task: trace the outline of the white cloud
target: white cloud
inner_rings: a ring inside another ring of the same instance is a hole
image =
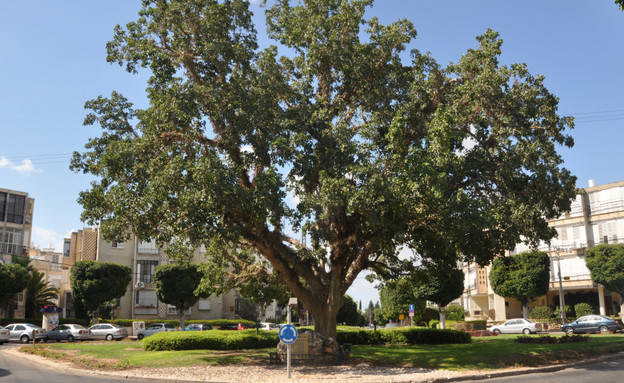
[[[35,245],[42,249],[47,249],[49,248],[54,249],[55,252],[62,252],[63,250],[64,239],[70,237],[70,235],[75,229],[68,230],[64,233],[59,233],[53,230],[35,226],[33,228],[33,232],[31,240]]]
[[[0,159],[0,168],[5,168],[28,176],[33,173],[38,173],[42,172],[41,170],[36,168],[33,163],[31,159],[23,159],[21,164],[16,164],[11,161],[3,155]]]

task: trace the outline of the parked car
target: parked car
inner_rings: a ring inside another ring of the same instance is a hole
[[[46,336],[46,340],[54,340],[58,342],[65,340],[69,342],[91,340],[92,338],[92,334],[90,330],[81,325],[77,324],[61,324],[52,329],[47,332]]]
[[[561,330],[570,335],[576,333],[582,333],[599,332],[604,333],[621,331],[624,327],[621,319],[615,319],[600,315],[587,315],[579,318],[572,322],[561,325]]]
[[[144,330],[140,330],[137,335],[137,340],[141,340],[145,337],[161,332],[176,331],[176,327],[172,324],[166,323],[157,323],[147,326]]]
[[[542,327],[540,323],[537,323],[526,319],[520,318],[511,319],[500,325],[491,326],[490,331],[495,334],[499,334],[504,333],[504,334],[515,333],[519,334],[522,333],[526,335],[537,332],[542,331]]]
[[[116,324],[104,323],[102,324],[97,324],[90,327],[89,329],[91,332],[94,339],[105,339],[108,341],[112,341],[113,339],[119,341],[129,336],[128,331],[123,327]]]
[[[1,326],[0,327],[0,344],[6,343],[9,342],[10,332],[11,331]]]
[[[219,327],[219,330],[243,330],[252,328],[254,326],[243,323],[228,323],[230,324],[226,324]]]
[[[271,323],[264,323],[264,322],[259,324],[258,328],[264,330],[270,331],[277,330],[275,331],[279,330],[280,326],[279,324]]]
[[[10,331],[10,335],[9,339],[12,341],[19,341],[23,343],[27,343],[32,341],[33,332],[34,330],[34,334],[35,340],[46,340],[46,331],[40,327],[29,323],[17,323],[15,324],[11,324],[5,327]]]
[[[204,331],[211,330],[213,329],[211,325],[207,324],[190,324],[183,329],[183,331]]]

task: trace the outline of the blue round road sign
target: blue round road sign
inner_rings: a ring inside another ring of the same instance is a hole
[[[292,325],[291,324],[287,324],[287,325],[282,326],[279,331],[279,337],[282,342],[288,344],[295,342],[298,336],[298,332],[296,328]]]

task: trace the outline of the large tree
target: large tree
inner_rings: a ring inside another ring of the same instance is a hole
[[[109,62],[121,64],[131,73],[147,70],[152,73],[147,85],[148,107],[139,110],[119,93],[89,101],[85,125],[99,124],[105,132],[87,143],[85,153],[74,153],[72,169],[95,175],[98,180],[79,196],[85,222],[101,222],[105,238],[122,238],[129,228],[142,239],[154,238],[163,246],[178,242],[194,248],[216,236],[236,247],[250,247],[266,259],[313,316],[316,330],[329,336],[336,335],[336,316],[348,288],[362,271],[404,268],[396,247],[406,242],[416,249],[430,236],[446,238],[457,253],[483,264],[525,238],[535,243],[554,236],[546,221],[569,209],[576,180],[562,167],[557,145],[573,145],[566,131],[573,119],[557,115],[558,99],[544,87],[544,77],[530,75],[525,64],[499,65],[502,41],[493,30],[478,37],[479,47],[467,51],[456,63],[443,68],[431,57],[413,49],[410,63],[401,54],[417,33],[407,19],[383,26],[376,18],[365,20],[364,13],[373,0],[332,0],[270,1],[266,11],[267,34],[290,55],[278,58],[278,46],[259,50],[247,0],[145,0],[138,21],[116,27],[113,40],[107,45]],[[233,263],[238,251],[229,251]]]
[[[610,291],[618,293],[620,297],[620,315],[624,320],[624,244],[601,244],[586,251],[585,256],[585,261],[587,266],[590,271],[592,280],[596,283],[601,284]]]
[[[191,307],[201,298],[210,296],[210,292],[201,293],[197,291],[203,276],[201,271],[199,265],[190,263],[174,263],[155,267],[154,282],[154,286],[157,297],[160,301],[176,307],[180,323],[180,327],[184,329],[185,319],[184,321],[185,311]]]
[[[529,304],[532,299],[547,294],[549,288],[550,274],[550,259],[547,253],[538,251],[531,251],[518,254],[511,256],[501,256],[493,260],[489,276],[490,282],[495,293],[503,297],[516,299],[521,303],[523,310],[523,318],[529,319]]]
[[[26,287],[25,308],[25,318],[35,318],[40,316],[40,309],[47,305],[55,305],[59,297],[59,289],[51,285],[46,279],[44,273],[36,270],[31,270],[31,278]]]
[[[337,317],[337,322],[351,326],[361,326],[365,324],[365,320],[361,312],[358,308],[357,303],[348,295],[343,296],[343,305],[338,312]]]
[[[414,283],[414,279],[410,277],[405,277],[390,281],[386,281],[380,291],[381,313],[387,321],[391,320],[396,321],[402,315],[407,318],[409,314],[409,305],[414,305],[415,317],[416,322],[424,311],[426,306],[426,301],[420,294],[419,286]]]
[[[79,301],[92,318],[93,324],[97,324],[100,312],[105,305],[111,301],[120,298],[126,293],[128,286],[132,279],[132,270],[129,266],[111,263],[86,260],[77,262],[72,266],[70,277],[73,299]]]

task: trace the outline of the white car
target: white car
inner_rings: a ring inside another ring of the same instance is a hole
[[[166,323],[157,323],[147,326],[145,329],[138,332],[137,337],[138,340],[142,340],[144,337],[152,335],[156,333],[161,332],[176,331],[176,327],[172,324]]]
[[[10,335],[9,339],[12,341],[19,341],[23,343],[28,343],[32,340],[33,333],[36,340],[46,340],[46,331],[40,327],[33,325],[29,323],[18,323],[16,324],[11,324],[5,327],[10,331]]]
[[[490,331],[495,334],[509,334],[514,333],[518,334],[522,333],[526,335],[537,332],[542,331],[542,327],[540,323],[537,323],[526,319],[520,318],[511,319],[500,325],[491,326]]]
[[[128,337],[128,331],[124,327],[114,324],[106,323],[101,324],[97,324],[90,327],[89,329],[91,332],[94,339],[105,339],[108,341],[112,341],[113,339],[118,341],[124,338]]]
[[[4,343],[8,343],[9,341],[10,334],[10,330],[7,329],[1,326],[0,327],[0,344]]]
[[[260,324],[258,328],[264,330],[270,331],[275,330],[279,330],[280,326],[279,324],[271,323],[263,323],[265,322],[261,323]]]

